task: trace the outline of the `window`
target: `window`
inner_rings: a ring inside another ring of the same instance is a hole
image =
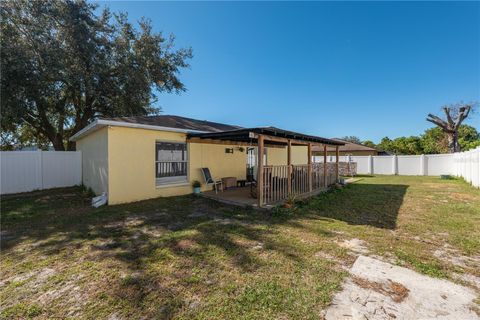
[[[183,182],[187,182],[187,168],[188,162],[187,151],[187,147],[186,143],[156,142],[156,155],[155,164],[156,184],[160,185]]]

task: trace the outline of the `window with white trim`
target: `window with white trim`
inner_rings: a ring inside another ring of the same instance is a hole
[[[171,184],[183,182],[187,182],[188,153],[186,143],[168,142],[157,141],[155,148],[156,153],[155,166],[156,184],[159,185]]]

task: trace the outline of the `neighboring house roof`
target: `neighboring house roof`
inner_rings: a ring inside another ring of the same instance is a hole
[[[391,155],[395,155],[395,153],[390,151],[378,150],[378,155],[383,155],[387,156]]]
[[[331,140],[332,140],[343,143],[345,145],[340,146],[339,149],[340,152],[373,152],[378,151],[374,148],[373,148],[360,144],[354,143],[344,140],[336,138],[331,138]],[[314,146],[313,149],[314,152],[323,152],[323,149],[320,147]],[[330,151],[332,150],[327,150]]]

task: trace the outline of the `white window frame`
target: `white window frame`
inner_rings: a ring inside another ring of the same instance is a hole
[[[155,181],[156,187],[160,187],[176,185],[181,184],[187,184],[189,180],[189,166],[190,154],[189,156],[190,150],[188,142],[177,141],[161,140],[155,140],[155,155],[154,160],[155,166],[154,164],[155,170]],[[186,175],[174,176],[157,178],[158,163],[167,161],[163,161],[157,160],[158,155],[157,148],[157,143],[161,143],[178,144],[185,145],[186,160],[180,161],[172,161],[174,162],[183,163],[185,166]]]

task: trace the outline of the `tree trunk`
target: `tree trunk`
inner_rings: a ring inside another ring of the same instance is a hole
[[[53,145],[55,151],[65,151],[65,146],[63,142],[63,139],[57,135],[54,139],[51,139],[51,141]]]
[[[453,132],[453,140],[454,152],[460,152],[460,147],[458,141],[458,130],[455,130],[454,134]]]
[[[448,147],[449,153],[453,153],[461,151],[460,150],[458,142],[458,132],[456,131],[452,132],[446,132],[448,144]]]
[[[67,146],[67,151],[76,151],[76,143],[73,141],[68,141]]]

